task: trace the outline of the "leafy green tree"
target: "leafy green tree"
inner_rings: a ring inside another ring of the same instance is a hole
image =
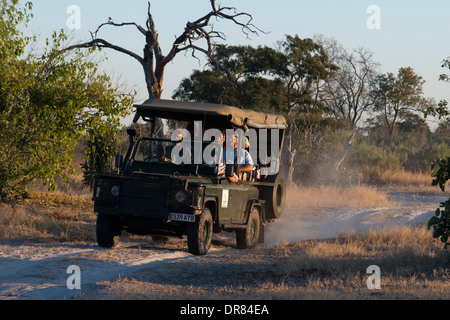
[[[438,208],[434,216],[428,221],[428,228],[433,228],[433,238],[440,238],[448,247],[448,239],[450,236],[450,198],[441,204],[442,210]],[[438,162],[438,168],[433,173],[433,177],[435,178],[432,183],[434,185],[438,185],[442,191],[445,191],[446,184],[450,179],[450,157],[442,159]],[[446,100],[442,100],[435,109],[431,108],[428,109],[428,114],[432,114],[442,120],[439,130],[448,130],[450,121],[450,113],[447,106],[448,104]],[[446,74],[440,75],[440,80],[450,82],[450,77]],[[442,66],[450,69],[450,59],[445,59]]]
[[[202,71],[195,70],[189,78],[183,80],[173,95],[174,99],[217,102],[264,111],[272,111],[291,116],[313,110],[318,111],[321,106],[317,98],[317,84],[326,79],[336,70],[336,66],[330,63],[322,47],[310,39],[302,39],[297,36],[287,36],[284,40],[280,41],[278,50],[264,46],[255,47],[249,46],[217,46],[214,51],[214,58],[224,69],[228,70],[236,81],[230,83],[229,77],[219,73],[216,64],[209,64],[209,69]]]
[[[432,105],[428,107],[425,113],[425,117],[430,115],[437,118],[440,122],[439,125],[439,129],[446,130],[450,128],[450,110],[448,107],[448,101],[442,100],[436,105]],[[450,82],[450,76],[447,74],[442,74],[438,77],[440,81]],[[450,58],[448,58],[443,60],[442,67],[445,68],[450,69]]]
[[[338,66],[338,70],[324,83],[323,88],[320,93],[320,99],[327,107],[331,116],[335,118],[338,122],[343,124],[350,133],[347,137],[346,142],[341,152],[335,157],[333,165],[336,172],[340,171],[350,148],[356,139],[357,135],[358,124],[366,113],[371,111],[374,105],[374,100],[370,94],[370,85],[376,75],[376,71],[378,64],[373,61],[373,53],[362,48],[351,51],[347,51],[334,41],[323,39],[320,40],[331,60]]]
[[[92,188],[94,181],[94,175],[100,172],[105,173],[114,171],[113,160],[116,155],[120,153],[120,143],[118,130],[114,127],[110,127],[110,131],[106,128],[102,134],[91,134],[90,140],[86,142],[87,146],[86,151],[86,161],[82,164],[83,174],[83,183]]]
[[[175,99],[187,101],[195,101],[215,103],[222,103],[237,106],[244,106],[249,109],[275,113],[284,113],[287,101],[285,94],[285,84],[279,79],[271,79],[255,75],[236,75],[238,87],[229,81],[228,77],[213,70],[206,70],[204,71],[194,70],[190,77],[182,80],[172,97]]]
[[[182,81],[173,95],[174,99],[221,103],[267,112],[284,114],[289,122],[289,132],[285,143],[287,158],[285,162],[288,168],[288,181],[292,182],[294,163],[299,155],[313,154],[306,151],[313,141],[322,141],[322,132],[317,129],[323,121],[324,105],[320,102],[318,92],[321,83],[325,81],[337,68],[329,60],[327,55],[322,46],[311,39],[302,39],[297,36],[291,36],[287,35],[285,39],[279,42],[279,48],[275,49],[264,46],[255,47],[249,46],[217,46],[214,52],[214,60],[218,61],[221,66],[229,72],[235,81],[230,83],[230,77],[220,73],[216,64],[210,64],[209,69],[202,71],[195,70],[190,77]]]
[[[112,84],[110,77],[98,71],[98,63],[90,59],[79,51],[69,53],[62,53],[62,49],[67,38],[63,31],[53,33],[52,38],[48,39],[42,54],[37,54],[33,49],[36,45],[36,39],[24,36],[21,30],[32,17],[30,11],[33,5],[29,1],[23,7],[19,7],[19,0],[0,0],[0,66],[0,143],[0,198],[4,200],[12,196],[21,196],[26,195],[28,183],[40,178],[52,190],[56,189],[55,178],[60,177],[68,178],[69,174],[74,173],[72,161],[76,145],[82,136],[102,135],[112,127],[120,129],[120,118],[129,113],[134,94],[122,93],[117,85]]]
[[[390,73],[378,75],[373,88],[372,93],[376,102],[375,110],[382,116],[383,121],[386,126],[391,137],[395,134],[396,125],[400,119],[404,120],[414,115],[423,114],[434,102],[423,97],[423,85],[425,82],[421,76],[417,75],[410,66],[405,68],[400,68],[397,75]]]
[[[443,209],[437,209],[434,216],[429,220],[428,224],[428,228],[433,228],[433,238],[439,238],[444,243],[448,246],[448,239],[450,236],[450,198],[448,200],[440,204]],[[445,191],[445,187],[447,182],[450,178],[450,157],[446,159],[441,159],[438,164],[439,168],[434,171],[433,174],[434,179],[432,183],[434,185],[438,185],[442,191]]]

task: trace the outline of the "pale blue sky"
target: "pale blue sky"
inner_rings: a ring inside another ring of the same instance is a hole
[[[441,67],[442,60],[450,55],[450,0],[385,0],[381,1],[371,0],[320,0],[316,1],[292,0],[220,0],[222,6],[233,6],[254,16],[254,25],[270,33],[252,37],[248,39],[242,34],[239,28],[229,23],[215,22],[215,29],[225,32],[229,44],[262,45],[273,46],[277,41],[283,39],[285,34],[298,35],[303,38],[310,37],[320,34],[328,38],[334,38],[348,50],[363,47],[374,52],[374,60],[380,64],[380,72],[397,72],[400,67],[410,66],[426,80],[425,95],[439,100],[444,98],[450,100],[450,84],[438,82],[439,74],[446,72]],[[90,32],[110,17],[116,22],[136,22],[145,26],[147,7],[147,1],[141,0],[124,1],[112,0],[35,0],[33,9],[34,17],[28,31],[38,34],[43,38],[50,37],[52,31],[66,27],[66,22],[70,15],[65,12],[70,5],[77,5],[81,10],[81,29],[73,31],[74,42],[90,39]],[[188,20],[193,20],[208,12],[210,8],[208,0],[153,0],[152,5],[152,12],[158,30],[163,51],[167,53],[176,35],[180,34]],[[102,65],[106,71],[122,75],[121,79],[139,91],[139,103],[146,98],[142,68],[134,59],[110,50],[104,50],[109,60]],[[179,55],[166,69],[163,98],[169,98],[182,79],[189,76],[194,68],[204,67],[188,55]],[[137,53],[141,54],[145,39],[134,27],[108,27],[99,35],[112,43],[132,49]],[[366,22],[370,15],[366,12],[369,5],[377,5],[381,11],[381,30],[368,30]]]

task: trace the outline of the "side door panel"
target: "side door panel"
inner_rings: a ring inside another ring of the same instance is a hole
[[[253,187],[242,184],[236,184],[225,181],[216,186],[211,186],[207,192],[216,195],[218,200],[217,207],[219,222],[221,224],[244,224],[245,222],[247,207],[249,199],[256,199],[258,196],[258,191]]]

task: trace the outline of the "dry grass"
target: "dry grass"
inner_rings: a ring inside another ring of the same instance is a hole
[[[291,210],[295,209],[320,208],[350,209],[372,207],[389,206],[388,194],[374,187],[366,186],[349,186],[347,187],[337,186],[300,187],[293,185],[287,188],[287,196],[286,209]]]
[[[304,251],[291,257],[283,267],[281,273],[290,276],[309,275],[307,287],[317,290],[313,296],[320,298],[332,293],[341,298],[369,298],[371,294],[384,299],[450,299],[450,282],[449,257],[448,252],[444,251],[441,243],[431,239],[431,234],[424,226],[412,227],[400,227],[370,232],[366,234],[346,234],[336,239],[327,241],[310,241],[303,243]],[[381,270],[381,290],[368,290],[365,282],[368,277],[365,269],[371,265],[378,265]],[[322,275],[321,280],[313,275]]]
[[[5,240],[33,240],[46,241],[50,240],[63,241],[68,241],[89,239],[93,238],[92,224],[85,223],[93,220],[95,216],[92,210],[92,202],[87,195],[67,195],[63,193],[36,192],[32,192],[29,199],[22,202],[15,202],[8,204],[0,204],[0,239]]]
[[[380,173],[379,178],[383,184],[388,184],[399,185],[414,186],[423,187],[427,186],[431,186],[432,179],[431,173],[425,174],[421,172],[408,172],[403,170],[395,171],[391,171],[387,170]]]
[[[16,202],[0,205],[0,239],[6,240],[29,239],[53,239],[65,241],[80,238],[93,238],[92,232],[87,230],[81,222],[95,220],[95,214],[92,207],[91,194],[85,191],[81,192],[58,192],[34,191],[30,193],[30,198],[22,202]],[[287,209],[319,207],[328,208],[354,208],[376,206],[385,206],[389,204],[386,194],[372,187],[363,186],[353,187],[339,187],[325,186],[306,188],[296,186],[288,188],[287,200]]]
[[[417,172],[411,172],[403,170],[394,171],[390,170],[381,170],[380,168],[374,167],[366,170],[362,175],[362,180],[368,183],[376,184],[381,185],[394,185],[417,186],[430,186],[432,181],[431,172],[427,173]]]
[[[221,255],[212,255],[155,266],[140,271],[129,277],[101,283],[99,291],[81,298],[86,299],[208,299],[253,299],[262,300],[287,299],[450,299],[450,284],[449,255],[443,249],[441,244],[433,240],[424,226],[413,228],[402,227],[363,234],[348,234],[332,240],[313,240],[294,243],[278,244],[245,251],[227,252]],[[369,276],[365,270],[371,265],[378,265],[381,270],[381,290],[369,290],[366,283]]]
[[[373,185],[385,186],[393,188],[400,191],[415,192],[419,192],[432,194],[436,194],[443,193],[438,186],[432,186],[433,177],[431,176],[431,172],[426,173],[418,172],[410,172],[403,170],[396,171],[388,170],[382,170],[378,168],[373,168],[362,174],[361,181]]]
[[[256,299],[262,300],[275,299],[450,299],[450,256],[441,243],[431,237],[431,233],[425,226],[413,227],[400,227],[369,232],[365,234],[351,233],[342,235],[336,239],[304,241],[263,246],[250,250],[228,250],[221,254],[214,254],[155,265],[140,271],[129,277],[100,283],[97,291],[80,299]],[[24,241],[88,241],[95,242],[94,215],[89,194],[75,194],[36,192],[31,194],[31,198],[24,203],[0,204],[0,239]],[[389,205],[387,194],[373,187],[340,187],[320,186],[311,188],[288,188],[287,210],[316,207],[348,209]],[[369,265],[378,265],[381,270],[381,290],[369,290],[365,284],[369,275],[365,271]]]
[[[354,233],[343,234],[337,239],[325,241],[309,241],[305,243],[305,251],[291,260],[284,268],[285,273],[296,272],[307,269],[313,269],[326,272],[337,272],[341,274],[354,271],[360,266],[361,262],[379,265],[391,271],[403,268],[419,271],[427,268],[429,263],[438,257],[442,248],[441,244],[432,240],[430,232],[423,227],[399,227],[373,231],[363,234]]]

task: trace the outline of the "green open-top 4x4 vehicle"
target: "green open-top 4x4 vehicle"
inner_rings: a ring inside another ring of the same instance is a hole
[[[110,248],[117,244],[122,230],[132,233],[153,235],[154,239],[169,237],[187,237],[188,252],[199,255],[207,253],[211,244],[212,234],[223,231],[236,232],[237,247],[241,249],[249,248],[264,241],[264,226],[281,216],[284,208],[286,190],[282,176],[278,171],[286,124],[284,117],[222,105],[151,99],[140,105],[135,105],[136,110],[135,123],[141,119],[155,123],[156,118],[185,122],[189,124],[200,123],[202,132],[208,129],[241,129],[244,134],[251,131],[253,144],[256,136],[258,148],[271,150],[272,156],[270,163],[260,153],[254,161],[254,171],[241,176],[236,158],[232,164],[226,164],[225,176],[219,174],[220,163],[184,163],[176,164],[167,153],[182,141],[152,137],[135,138],[135,130],[128,130],[130,142],[125,158],[121,155],[116,157],[117,174],[96,174],[93,193],[94,209],[98,214],[96,230],[98,243],[101,247]],[[238,183],[232,183],[228,177],[237,175],[241,177]],[[208,141],[201,141],[199,145],[203,152]],[[198,154],[194,145],[193,153]]]

